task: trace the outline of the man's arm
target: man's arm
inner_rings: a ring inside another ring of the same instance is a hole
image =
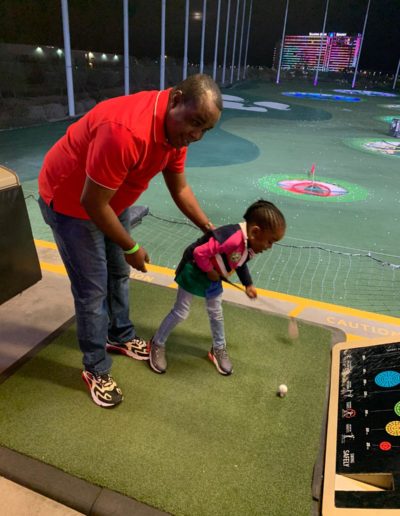
[[[164,179],[168,189],[175,203],[182,213],[203,231],[215,228],[211,222],[201,208],[192,190],[186,181],[184,173],[175,173],[165,170],[163,173]]]
[[[124,250],[132,249],[136,243],[125,229],[109,204],[116,191],[100,186],[88,177],[86,177],[85,183],[81,197],[81,204],[85,209],[90,218],[104,234]],[[149,261],[145,249],[141,247],[138,251],[133,254],[125,255],[126,260],[130,265],[136,269],[146,272],[145,262]]]

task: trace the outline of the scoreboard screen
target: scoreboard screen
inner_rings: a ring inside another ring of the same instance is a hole
[[[355,68],[361,44],[361,33],[354,36],[349,36],[345,33],[309,33],[309,35],[289,35],[285,36],[284,41],[282,60],[281,65],[282,69],[293,69],[306,68],[313,71],[317,68],[319,55],[321,54],[319,61],[319,71],[341,71]],[[278,67],[280,52],[280,43],[275,50],[274,59],[274,68]]]

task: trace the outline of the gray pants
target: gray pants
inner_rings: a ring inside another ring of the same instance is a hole
[[[153,342],[159,346],[165,346],[167,340],[171,332],[177,325],[188,317],[193,296],[194,295],[179,287],[175,304],[173,308],[163,321],[153,338]],[[214,349],[224,348],[226,345],[225,339],[224,322],[222,308],[222,294],[209,299],[205,298],[205,302],[210,324]]]

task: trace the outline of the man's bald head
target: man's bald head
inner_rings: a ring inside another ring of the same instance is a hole
[[[221,112],[223,108],[223,104],[221,92],[217,84],[209,75],[203,74],[195,74],[182,81],[173,88],[173,91],[181,91],[183,95],[183,99],[185,103],[191,102],[197,104],[205,98],[211,98],[214,103]]]

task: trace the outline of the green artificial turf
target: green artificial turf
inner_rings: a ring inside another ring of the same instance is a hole
[[[98,408],[90,400],[80,374],[81,355],[76,344],[75,327],[71,327],[0,385],[0,444],[53,465],[73,475],[124,494],[176,515],[289,515],[308,515],[311,507],[311,486],[312,470],[318,451],[329,365],[331,333],[322,328],[300,323],[300,338],[293,342],[287,338],[287,319],[225,303],[224,310],[229,351],[234,367],[234,375],[222,377],[205,357],[210,345],[210,334],[202,300],[196,299],[189,319],[171,334],[168,350],[169,367],[166,375],[157,375],[144,363],[121,356],[115,356],[112,372],[123,390],[126,399],[119,407],[109,410]],[[132,313],[142,337],[149,338],[162,318],[171,307],[175,294],[174,290],[136,282],[132,286]],[[280,383],[287,383],[289,390],[287,397],[282,399],[275,395]]]

